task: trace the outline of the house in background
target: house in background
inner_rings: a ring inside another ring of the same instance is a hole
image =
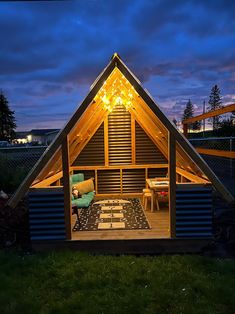
[[[59,131],[59,129],[32,129],[27,136],[27,142],[30,143],[34,142],[40,145],[49,145]]]
[[[30,143],[28,144],[48,145],[52,142],[60,130],[61,129],[31,129],[33,130],[29,131],[16,132],[16,136],[14,140],[13,141],[14,144],[25,144]]]

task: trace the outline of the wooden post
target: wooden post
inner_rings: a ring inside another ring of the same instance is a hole
[[[122,170],[124,169],[120,168],[120,186],[121,196],[123,193],[123,171]]]
[[[95,169],[95,189],[97,195],[98,193],[98,178],[97,169]]]
[[[71,198],[70,179],[69,162],[70,160],[69,155],[68,136],[65,136],[65,137],[62,142],[62,164],[63,180],[64,200],[65,223],[66,233],[66,238],[67,240],[71,240],[72,236],[71,231],[71,217],[72,213],[71,202]]]
[[[109,147],[108,130],[108,116],[106,116],[104,120],[104,141],[105,157],[105,166],[108,166],[109,164]]]
[[[132,113],[131,116],[131,139],[132,155],[132,164],[135,164],[136,162],[136,146],[135,131],[135,119]]]
[[[183,123],[183,133],[186,138],[188,137],[188,124],[187,123]]]
[[[169,205],[170,225],[170,232],[171,238],[174,238],[176,233],[175,231],[176,219],[176,142],[174,136],[169,130],[168,135],[168,152],[169,160],[168,158],[169,166]]]

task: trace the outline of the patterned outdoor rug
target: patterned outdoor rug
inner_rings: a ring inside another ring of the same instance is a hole
[[[81,209],[79,222],[77,220],[73,228],[73,231],[88,231],[105,230],[124,229],[128,230],[139,229],[149,229],[150,227],[144,213],[144,210],[139,200],[139,199],[134,198],[132,199],[109,199],[97,201],[92,203],[89,208]]]

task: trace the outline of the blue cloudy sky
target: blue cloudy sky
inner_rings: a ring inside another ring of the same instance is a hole
[[[0,87],[9,99],[10,105],[15,112],[19,130],[29,130],[33,128],[61,128],[88,91],[90,86],[102,69],[106,66],[114,52],[118,52],[123,60],[142,82],[169,117],[180,119],[186,101],[190,98],[195,105],[195,113],[201,113],[203,100],[207,101],[212,86],[218,84],[222,93],[224,104],[235,102],[235,1],[226,0],[216,1],[144,0],[82,0],[78,1],[38,1],[0,2]]]

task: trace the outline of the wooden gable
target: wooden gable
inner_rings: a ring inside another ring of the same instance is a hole
[[[200,156],[186,139],[182,136],[171,122],[166,117],[148,93],[141,85],[137,78],[132,74],[117,54],[114,54],[110,62],[91,87],[91,89],[87,96],[71,118],[39,160],[9,202],[10,206],[14,207],[22,196],[26,193],[30,186],[37,184],[46,180],[52,176],[58,176],[63,170],[63,176],[69,176],[70,166],[79,163],[85,163],[84,154],[92,153],[92,145],[100,134],[103,124],[104,128],[104,162],[106,167],[123,163],[122,159],[125,155],[125,163],[129,163],[133,165],[137,164],[140,157],[132,153],[138,149],[138,143],[136,146],[136,136],[135,129],[140,127],[155,146],[158,153],[156,160],[160,157],[164,162],[169,160],[176,153],[176,167],[181,171],[187,172],[191,175],[199,178],[199,180],[209,180],[228,201],[234,200],[232,196],[222,184]],[[111,130],[115,123],[117,128],[118,123],[122,123],[122,127],[128,124],[131,131],[124,136],[123,132],[120,133],[120,138],[118,138],[118,132]],[[125,108],[126,114],[125,119],[118,120],[115,116],[115,109],[118,117],[121,107]],[[67,156],[63,161],[62,156]]]

